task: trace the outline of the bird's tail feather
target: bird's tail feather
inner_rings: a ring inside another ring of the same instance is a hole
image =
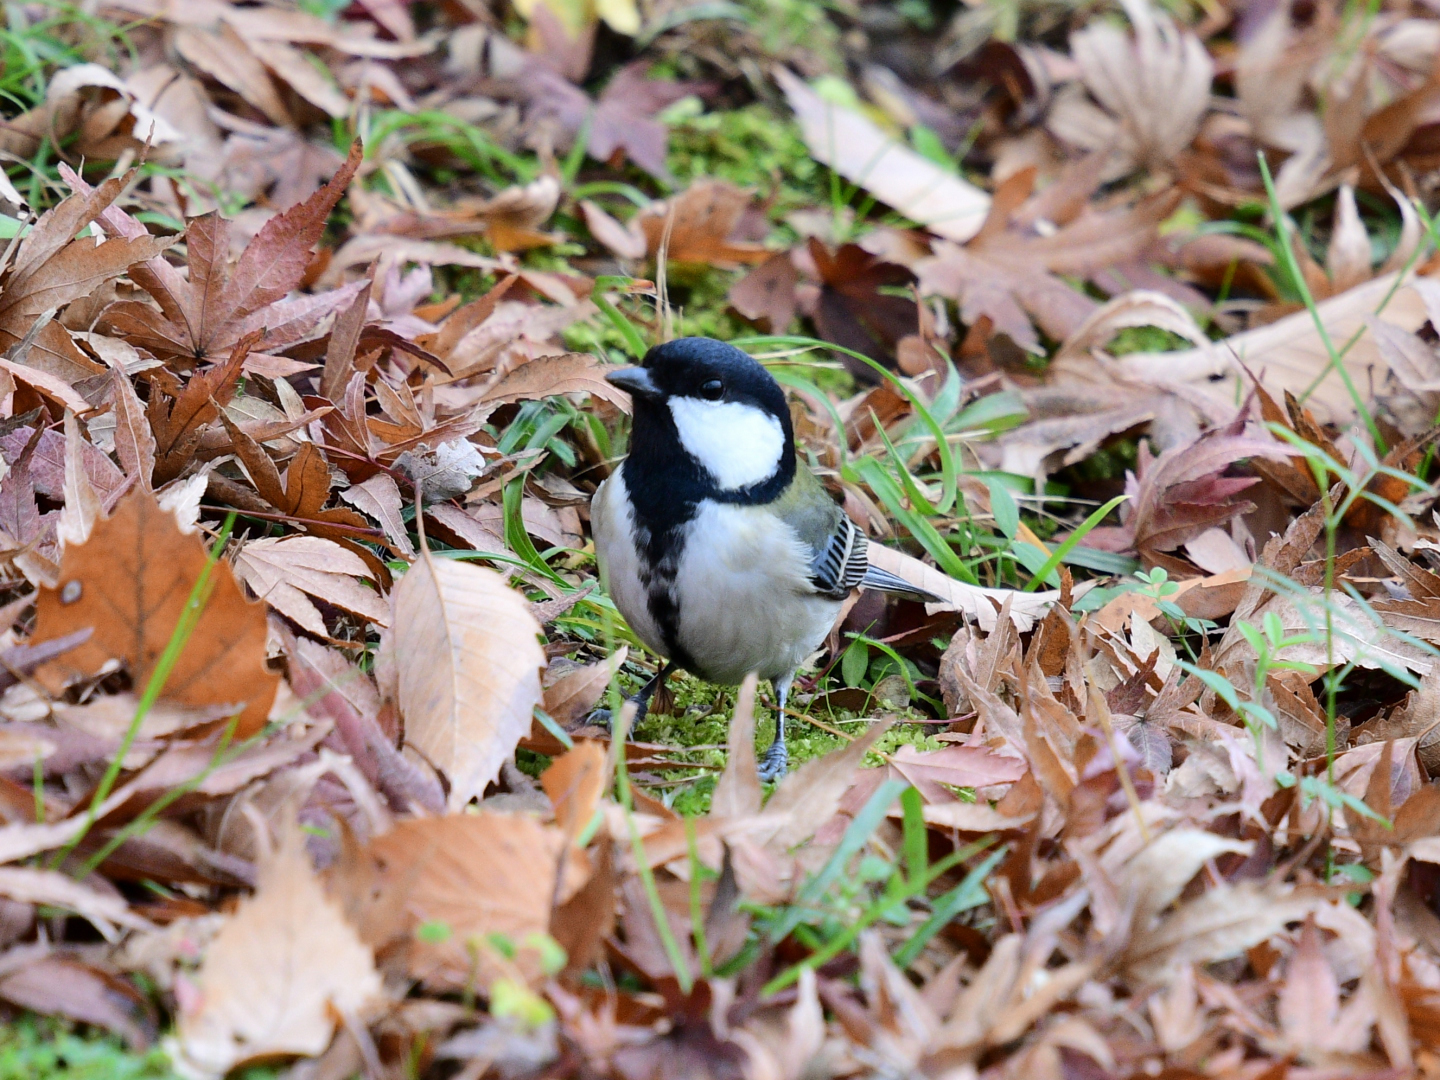
[[[868,567],[859,583],[860,587],[894,594],[929,603],[944,603],[944,598],[920,588],[895,574],[872,565]]]

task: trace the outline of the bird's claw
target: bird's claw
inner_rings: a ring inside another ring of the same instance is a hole
[[[775,742],[761,755],[757,771],[759,778],[762,782],[772,782],[780,779],[785,776],[788,770],[788,751],[786,745],[782,742]]]

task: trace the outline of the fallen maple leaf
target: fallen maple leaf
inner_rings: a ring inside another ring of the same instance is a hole
[[[935,255],[914,264],[922,294],[950,297],[960,302],[962,321],[973,325],[983,316],[1021,347],[1038,355],[1044,352],[1031,320],[1050,337],[1062,341],[1076,333],[1097,310],[1098,303],[1063,281],[1058,275],[1089,277],[1106,268],[1138,258],[1153,243],[1159,224],[1171,213],[1180,198],[1176,191],[1164,191],[1132,206],[1107,213],[1088,209],[1049,235],[1012,227],[1011,216],[1022,217],[1021,211],[1032,190],[1036,173],[1032,166],[1008,178],[997,191],[983,225],[965,247],[941,239],[934,244]]]
[[[399,707],[405,723],[406,740],[447,776],[450,784],[449,805],[455,810],[482,794],[530,728],[534,708],[542,699],[539,671],[545,664],[545,654],[538,641],[539,629],[523,599],[493,570],[424,552],[391,591],[394,656]]]
[[[134,265],[158,256],[174,239],[147,236],[106,239],[100,242],[75,235],[96,220],[119,196],[132,177],[114,177],[92,190],[74,193],[40,217],[16,250],[12,264],[0,282],[0,348],[7,349],[31,334],[41,317],[93,292]],[[63,325],[53,320],[42,324],[23,354],[5,362],[6,370],[75,408],[75,394],[63,395],[70,384],[105,373],[105,368],[81,352]],[[82,398],[78,411],[87,409]]]
[[[42,588],[37,599],[36,643],[93,627],[90,639],[36,673],[57,692],[69,680],[92,677],[113,660],[123,660],[137,688],[145,687],[169,642],[208,557],[199,536],[183,534],[174,516],[160,509],[152,492],[138,488],[119,502],[111,516],[97,521],[88,542],[64,550],[57,588]],[[245,599],[227,563],[221,560],[211,568],[212,593],[166,683],[161,698],[186,706],[231,705],[239,716],[237,735],[245,738],[264,727],[279,679],[265,667],[266,629],[264,606]]]
[[[1130,511],[1122,527],[1096,527],[1081,541],[1089,546],[1111,550],[1136,550],[1147,567],[1158,564],[1173,573],[1189,577],[1193,572],[1187,563],[1169,554],[1208,531],[1256,508],[1254,504],[1236,497],[1260,481],[1258,477],[1227,477],[1224,472],[1236,462],[1248,458],[1286,461],[1291,451],[1276,440],[1242,435],[1240,424],[1210,430],[1193,442],[1167,450],[1156,459],[1142,443],[1136,472],[1127,474],[1126,492],[1131,496]]]
[[[1071,36],[1071,50],[1080,68],[1085,86],[1104,109],[1097,108],[1077,95],[1058,97],[1048,123],[1059,136],[1074,145],[1111,154],[1110,177],[1120,176],[1141,164],[1157,170],[1167,166],[1194,138],[1209,107],[1214,66],[1202,43],[1190,31],[1178,28],[1170,17],[1153,9],[1147,0],[1124,0],[1123,5],[1134,29],[1133,39],[1117,27],[1097,20]]]
[[[362,158],[361,143],[355,141],[345,162],[326,185],[303,202],[270,219],[247,246],[232,270],[229,266],[229,222],[217,212],[189,220],[185,232],[190,276],[146,274],[137,276],[137,283],[153,297],[160,309],[125,299],[106,309],[105,322],[115,333],[162,359],[192,362],[224,356],[246,335],[259,332],[260,347],[271,351],[309,339],[326,316],[348,304],[360,285],[315,296],[287,297],[301,282],[331,210],[344,193]]]
[[[206,949],[187,1008],[181,1005],[175,1044],[176,1055],[185,1066],[203,1076],[220,1077],[246,1061],[277,1055],[319,1055],[329,1043],[339,1018],[354,1018],[380,995],[381,985],[371,952],[333,899],[327,897],[312,869],[300,829],[292,824],[283,830],[277,849],[261,860],[259,885],[254,896],[243,901]]]

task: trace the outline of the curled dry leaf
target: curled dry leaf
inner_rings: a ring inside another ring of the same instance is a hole
[[[1354,414],[1354,404],[1339,374],[1331,368],[1329,354],[1308,311],[1300,311],[1261,327],[1246,331],[1199,348],[1165,353],[1131,353],[1114,360],[1114,372],[1128,381],[1167,388],[1183,386],[1232,410],[1236,401],[1242,400],[1250,382],[1245,367],[1276,396],[1286,391],[1305,396],[1305,405],[1322,421],[1344,426]],[[1358,334],[1356,342],[1346,354],[1345,365],[1357,387],[1379,383],[1389,365],[1374,337],[1365,330],[1367,319],[1383,309],[1382,320],[1407,332],[1417,331],[1430,317],[1420,292],[1393,273],[1378,277],[1318,304],[1317,311],[1332,343],[1340,349]],[[1324,374],[1318,386],[1311,385]]]
[[[622,646],[613,656],[595,663],[574,668],[553,679],[547,678],[544,690],[543,706],[546,712],[563,727],[569,728],[574,726],[599,703],[610,683],[628,655],[628,646]]]
[[[137,489],[119,501],[111,517],[98,520],[87,543],[64,550],[57,589],[42,588],[37,599],[36,643],[92,628],[91,638],[40,669],[37,676],[57,690],[72,679],[92,677],[113,659],[125,663],[137,687],[144,688],[172,637],[191,592],[206,565],[206,551],[199,537],[182,533],[174,516],[161,510],[149,490]],[[263,727],[276,691],[278,676],[266,668],[266,628],[264,607],[245,599],[228,565],[221,559],[211,569],[212,592],[164,687],[162,698],[184,706],[230,705],[239,716],[237,735],[247,737]]]
[[[403,643],[394,656],[400,710],[405,724],[406,740],[446,774],[450,784],[449,804],[455,809],[482,794],[530,728],[534,708],[542,699],[539,671],[547,661],[537,638],[540,630],[523,599],[494,571],[463,561],[435,557],[425,552],[397,583],[391,594],[394,640]]]
[[[197,992],[180,1012],[175,1048],[178,1060],[196,1075],[218,1078],[246,1061],[277,1055],[317,1055],[328,1046],[339,1017],[356,1017],[379,996],[381,987],[370,950],[333,900],[327,897],[309,862],[302,831],[292,824],[283,831],[277,849],[261,861],[259,886],[254,896],[244,900],[210,943],[196,977]]]
[[[900,577],[924,592],[943,598],[943,603],[927,603],[927,611],[957,611],[978,622],[983,631],[994,631],[1000,612],[1008,601],[1011,620],[1018,630],[1027,631],[1044,615],[1059,596],[1056,591],[1027,593],[1011,590],[989,589],[959,581],[905,553],[873,543],[869,549],[870,564]]]

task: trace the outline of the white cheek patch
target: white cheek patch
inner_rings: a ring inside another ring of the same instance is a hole
[[[690,397],[671,397],[669,405],[683,446],[711,475],[722,490],[734,490],[762,482],[775,474],[784,450],[784,430],[776,417],[754,406],[736,402],[712,402]]]

